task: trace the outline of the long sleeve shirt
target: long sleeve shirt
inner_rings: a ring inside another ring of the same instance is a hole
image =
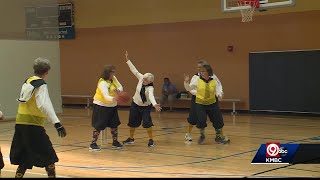
[[[140,106],[147,106],[151,104],[152,104],[154,107],[157,103],[154,96],[154,87],[152,86],[146,86],[145,89],[145,93],[147,101],[144,104],[142,101],[140,94],[141,89],[143,82],[143,74],[140,73],[132,63],[129,59],[126,63],[127,63],[131,71],[137,78],[138,79],[138,83],[136,87],[136,91],[133,97],[133,102]]]
[[[189,84],[184,82],[184,86],[186,90],[190,92],[192,95],[196,95],[196,90],[197,82],[199,78],[200,74],[199,73],[195,75],[191,78],[191,79]],[[223,90],[222,85],[220,81],[217,76],[213,74],[213,76],[211,76],[215,81],[216,79],[217,85],[216,83],[216,88],[215,92],[216,96],[221,97],[223,96]]]
[[[178,92],[175,86],[171,83],[167,84],[169,85],[163,84],[162,88],[162,92],[168,95],[169,94],[174,94]]]
[[[35,90],[35,95],[37,107],[39,108],[41,112],[45,114],[47,116],[47,120],[52,122],[53,124],[57,123],[61,122],[60,121],[57,116],[54,110],[51,100],[49,96],[48,89],[46,84],[44,84]]]
[[[105,99],[109,101],[113,101],[114,96],[110,96],[109,89],[109,88],[106,82],[105,81],[101,81],[98,85],[98,87],[102,93]],[[117,106],[117,102],[116,101],[110,104],[105,103],[95,99],[93,102],[95,104],[102,106],[109,107],[113,107]],[[123,87],[115,76],[114,77],[115,81],[116,80],[119,85],[118,89],[121,93],[123,91]]]

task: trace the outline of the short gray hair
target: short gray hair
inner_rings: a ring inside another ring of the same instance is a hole
[[[150,73],[145,73],[143,76],[143,78],[147,79],[149,82],[153,82],[154,80],[154,75]]]
[[[48,72],[51,68],[50,61],[48,59],[40,57],[38,57],[38,58],[34,60],[33,67],[35,76],[36,75],[41,75],[39,76],[43,75]]]

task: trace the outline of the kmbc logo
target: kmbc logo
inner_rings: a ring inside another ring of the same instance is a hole
[[[288,151],[285,147],[280,147],[280,143],[278,142],[269,142],[271,143],[266,143],[266,162],[275,163],[280,163],[282,162],[282,158],[280,157],[283,157],[287,155]]]
[[[266,143],[266,155],[267,159],[269,157],[280,157],[279,151],[280,147],[280,143]]]

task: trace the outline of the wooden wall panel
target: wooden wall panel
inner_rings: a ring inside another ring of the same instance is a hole
[[[319,49],[320,35],[319,37],[320,25],[319,21],[320,11],[303,12],[280,14],[254,17],[254,21],[250,23],[241,23],[238,18],[189,22],[128,26],[77,29],[76,40],[60,41],[61,57],[62,94],[94,94],[98,78],[103,66],[107,64],[114,64],[117,68],[117,76],[127,92],[133,95],[137,81],[130,71],[125,62],[124,53],[127,49],[133,62],[142,73],[151,72],[155,74],[156,95],[160,94],[163,77],[169,77],[179,90],[183,90],[183,74],[194,74],[199,57],[207,59],[222,82],[226,98],[239,98],[243,100],[240,109],[247,110],[249,106],[249,87],[248,54],[252,51],[266,51],[300,49]],[[226,50],[228,45],[234,45],[234,52],[230,53]]]

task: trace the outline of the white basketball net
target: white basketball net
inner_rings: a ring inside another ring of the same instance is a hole
[[[240,0],[236,3],[238,3],[238,6],[250,6],[250,8],[243,9],[239,10],[241,11],[242,18],[242,22],[250,22],[252,21],[252,17],[256,7],[257,7],[257,6],[259,2],[259,0]]]

